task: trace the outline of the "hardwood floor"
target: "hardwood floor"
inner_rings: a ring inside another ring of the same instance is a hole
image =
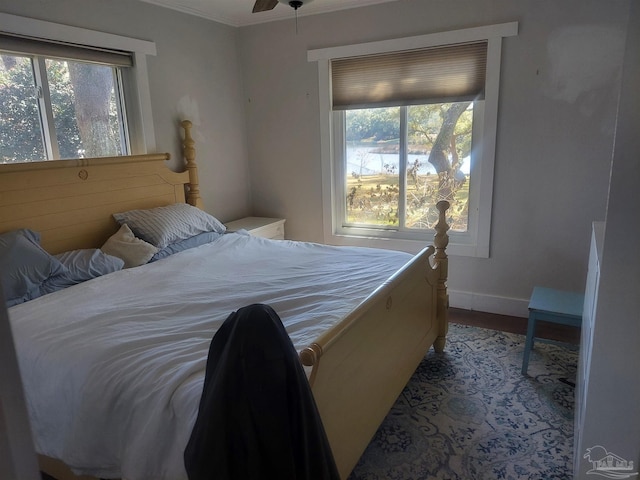
[[[449,308],[449,322],[468,325],[519,334],[526,335],[527,325],[527,318],[509,316],[454,308]],[[580,338],[580,329],[573,327],[545,322],[538,322],[536,337],[574,344],[579,344]]]

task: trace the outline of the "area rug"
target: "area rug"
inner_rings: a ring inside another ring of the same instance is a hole
[[[426,480],[571,479],[573,469],[573,433],[574,387],[578,355],[576,348],[552,344],[537,343],[531,354],[527,377],[520,373],[525,336],[451,323],[444,354],[428,353],[379,429],[349,478],[353,480]]]

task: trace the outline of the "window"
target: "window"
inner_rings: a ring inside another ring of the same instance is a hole
[[[325,237],[326,243],[386,247],[415,252],[432,241],[437,213],[434,205],[441,199],[449,200],[450,253],[488,257],[491,209],[501,37],[516,34],[517,23],[507,24],[387,41],[310,51],[309,60],[318,61],[320,80]]]
[[[2,151],[0,161],[5,163],[51,159],[114,156],[129,153],[125,109],[123,104],[120,67],[90,63],[68,59],[55,59],[38,56],[25,56],[6,53],[0,54],[0,102],[3,114],[0,118],[0,143]]]
[[[146,73],[145,55],[156,51],[153,43],[8,15],[0,14],[3,24],[12,25],[12,31],[0,31],[0,163],[6,163],[71,158],[113,156],[144,152],[154,147]],[[43,32],[54,33],[44,36]]]
[[[340,117],[333,123],[337,130],[334,138],[345,138],[337,143],[341,151],[336,153],[336,158],[342,158],[337,169],[336,184],[344,201],[345,209],[336,209],[339,223],[347,232],[351,229],[368,230],[368,235],[396,233],[408,238],[421,236],[422,230],[433,232],[432,227],[439,217],[435,205],[441,198],[450,201],[449,220],[452,231],[467,232],[469,221],[470,162],[474,101],[349,110],[337,113]]]

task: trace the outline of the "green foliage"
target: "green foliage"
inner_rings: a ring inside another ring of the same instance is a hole
[[[400,126],[399,107],[392,107],[388,108],[362,109],[346,111],[347,123],[346,140],[360,142],[365,141],[372,141],[377,142],[397,139]]]
[[[0,162],[5,163],[19,161],[34,161],[41,160],[45,157],[41,134],[41,129],[37,102],[35,96],[35,87],[29,59],[2,55],[0,59],[0,105],[2,109],[2,115],[0,115]]]
[[[96,157],[114,155],[120,153],[119,123],[117,117],[111,117],[116,112],[115,103],[113,71],[111,67],[79,62],[64,62],[69,72],[69,83],[73,86],[75,119],[76,119],[82,141],[82,149],[86,157]]]
[[[112,67],[64,60],[46,60],[46,72],[50,96],[50,105],[56,138],[60,158],[75,158],[85,156],[98,156],[117,155],[123,153],[120,137],[120,127],[121,123],[114,92],[114,76]],[[47,155],[43,143],[41,114],[36,93],[34,73],[31,57],[4,55],[0,57],[0,163],[46,160]],[[71,75],[70,68],[75,74]]]
[[[392,166],[384,165],[378,174],[362,175],[368,163],[368,153],[398,153],[400,145],[399,128],[401,111],[400,107],[356,110],[346,112],[347,141],[359,144],[374,143],[377,148],[359,151],[356,159],[360,165],[360,172],[352,172],[347,179],[347,221],[352,224],[396,227],[400,225],[399,213],[401,203],[405,211],[404,225],[408,228],[431,229],[439,216],[434,204],[445,198],[451,205],[449,221],[453,230],[466,231],[468,220],[469,177],[460,171],[462,161],[471,151],[473,108],[470,102],[463,103],[427,104],[407,107],[407,154],[426,155],[437,171],[435,175],[421,173],[422,164],[417,158],[411,164],[407,158],[406,178],[402,179]],[[400,198],[400,182],[404,185],[405,198]]]
[[[82,147],[82,142],[76,118],[74,106],[75,102],[74,89],[69,77],[67,62],[63,61],[47,61],[47,72],[50,88],[51,101],[54,118],[54,122],[60,155],[61,158],[77,158]]]
[[[361,176],[350,176],[347,180],[347,196],[346,201],[347,221],[352,224],[392,227],[396,227],[400,225],[398,213],[400,200],[399,179],[398,175],[383,174]],[[434,205],[440,200],[440,184],[443,176],[423,174],[416,177],[415,181],[407,177],[405,204],[405,226],[414,229],[432,229],[438,218],[438,212]],[[448,212],[448,221],[452,230],[459,231],[467,231],[469,185],[469,181],[461,182],[455,189],[455,193],[448,198],[452,206]]]
[[[399,226],[398,207],[398,200],[399,190],[397,182],[397,176],[382,174],[380,175],[368,175],[361,178],[351,177],[347,183],[348,187],[347,204],[348,221],[361,224]]]
[[[429,152],[433,146],[438,134],[440,133],[446,113],[452,104],[430,104],[413,106],[409,108],[408,123],[408,129],[409,143],[413,149]],[[467,108],[460,116],[457,120],[453,133],[453,143],[456,149],[456,153],[459,158],[465,158],[470,154],[471,148],[472,119],[473,117],[472,108]],[[451,151],[451,145],[445,153],[446,158],[452,157],[454,152]]]

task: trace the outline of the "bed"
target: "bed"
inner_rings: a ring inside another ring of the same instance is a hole
[[[245,233],[221,233],[206,243],[141,266],[119,270],[9,308],[41,470],[59,479],[78,478],[73,473],[105,478],[186,478],[181,468],[181,454],[197,412],[208,345],[218,324],[232,311],[252,302],[269,303],[280,315],[304,366],[342,479],[347,477],[429,347],[442,352],[447,334],[447,202],[440,202],[434,244],[413,257],[407,253],[255,238]],[[82,249],[99,248],[122,229],[112,214],[186,204],[202,208],[190,121],[183,122],[185,171],[178,174],[166,168],[167,154],[0,165],[0,233],[26,228],[40,233],[40,245],[51,255]],[[160,426],[151,425],[149,411],[154,418],[167,416]]]

